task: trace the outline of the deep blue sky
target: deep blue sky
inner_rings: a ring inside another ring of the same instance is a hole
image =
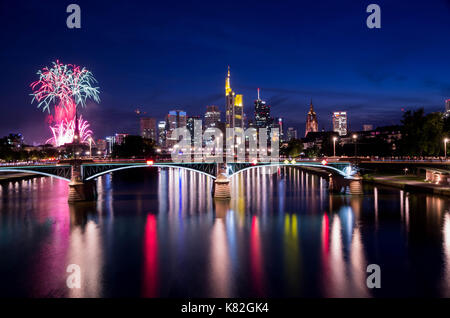
[[[184,109],[191,115],[203,115],[206,105],[217,104],[224,110],[224,82],[227,66],[231,66],[233,90],[244,95],[245,112],[252,117],[257,86],[261,88],[262,98],[271,103],[274,116],[284,116],[287,125],[297,126],[303,134],[306,113],[312,97],[318,117],[320,130],[331,128],[331,111],[348,110],[350,129],[359,130],[362,124],[386,125],[398,123],[402,115],[401,109],[424,107],[428,111],[443,110],[445,98],[450,98],[450,0],[408,1],[366,1],[342,0],[305,2],[301,1],[132,1],[3,1],[0,5],[0,32],[1,36],[0,63],[3,74],[0,80],[0,136],[13,132],[22,132],[27,142],[41,142],[50,136],[44,114],[31,103],[29,83],[37,79],[36,71],[55,60],[84,66],[91,70],[99,82],[101,103],[88,105],[82,114],[89,120],[97,138],[118,132],[138,133],[138,119],[134,111],[136,107],[161,120],[170,109]],[[66,6],[74,2],[81,6],[82,29],[66,28]],[[381,6],[382,29],[366,28],[366,6],[374,2]]]

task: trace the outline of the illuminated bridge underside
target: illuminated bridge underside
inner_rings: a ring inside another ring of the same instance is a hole
[[[71,165],[63,165],[41,166],[38,165],[34,166],[16,166],[0,167],[0,172],[16,172],[23,173],[38,174],[38,175],[54,177],[70,182],[71,178],[71,169],[72,169]]]
[[[216,163],[156,163],[150,166],[145,163],[139,163],[115,164],[111,164],[91,164],[83,165],[82,176],[84,180],[91,180],[96,178],[102,175],[112,172],[126,169],[147,167],[148,168],[154,167],[163,168],[173,168],[184,169],[192,171],[206,175],[215,178],[216,174]]]
[[[102,175],[115,171],[133,168],[146,167],[175,168],[188,170],[203,174],[215,179],[217,175],[217,163],[156,163],[150,166],[144,163],[133,163],[131,164],[97,164],[83,165],[83,180],[89,180],[94,179]],[[338,174],[349,179],[353,178],[345,173],[345,168],[350,167],[350,163],[340,163],[325,165],[313,162],[289,164],[283,163],[260,163],[256,165],[246,162],[244,163],[227,163],[227,175],[231,177],[241,172],[252,169],[263,167],[279,167],[283,166],[316,168],[334,174]]]
[[[116,171],[134,168],[154,168],[152,167],[183,169],[206,175],[214,179],[216,179],[218,166],[216,163],[155,163],[151,166],[144,163],[90,163],[81,165],[81,179],[85,181],[92,180],[102,175]],[[284,167],[282,166],[313,168],[349,179],[354,179],[350,174],[351,168],[350,163],[329,163],[326,165],[316,162],[278,163],[260,163],[254,165],[245,161],[244,163],[227,163],[227,176],[231,177],[241,172],[252,169],[264,167]],[[72,165],[36,165],[34,166],[28,166],[0,167],[0,172],[18,172],[36,174],[55,177],[63,180],[70,181],[72,176]]]
[[[228,175],[231,177],[237,174],[247,170],[264,167],[282,167],[286,166],[288,167],[309,168],[313,168],[336,175],[339,175],[347,179],[355,179],[349,174],[351,171],[351,163],[330,163],[326,165],[316,162],[298,162],[294,164],[290,163],[282,163],[259,163],[256,165],[249,163],[238,163],[228,164]]]

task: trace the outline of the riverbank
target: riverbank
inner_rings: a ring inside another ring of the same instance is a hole
[[[363,181],[369,183],[389,186],[402,189],[406,191],[413,192],[429,193],[433,194],[440,195],[450,196],[450,186],[445,186],[434,184],[429,182],[425,182],[423,177],[419,177],[415,175],[363,175]]]

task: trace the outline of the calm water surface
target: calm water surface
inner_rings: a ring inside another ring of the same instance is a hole
[[[72,205],[67,204],[67,183],[52,177],[0,184],[0,296],[45,297],[224,297],[299,297],[450,296],[450,216],[448,199],[431,195],[406,193],[398,190],[365,185],[365,196],[332,195],[328,193],[326,180],[300,170],[287,168],[274,175],[264,175],[253,169],[232,178],[233,201],[214,201],[211,196],[212,180],[205,176],[182,170],[130,169],[103,176],[97,182],[99,197],[97,202]],[[366,266],[374,263],[381,266],[381,289],[374,291],[366,288]],[[68,264],[78,264],[82,271],[82,289],[66,288]]]

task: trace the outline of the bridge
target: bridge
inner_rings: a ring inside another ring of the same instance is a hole
[[[329,187],[332,192],[341,191],[343,187],[350,186],[350,193],[357,194],[362,193],[360,179],[355,173],[355,168],[350,162],[336,161],[331,162],[306,160],[304,161],[286,160],[278,162],[235,162],[222,164],[213,162],[186,162],[182,163],[168,162],[160,162],[136,160],[99,161],[76,159],[64,160],[51,164],[9,165],[0,166],[0,172],[21,172],[53,177],[67,181],[69,185],[69,201],[72,202],[96,199],[96,192],[95,179],[103,175],[116,171],[135,168],[167,168],[184,169],[205,175],[214,179],[214,197],[219,198],[230,198],[229,179],[235,175],[247,170],[264,167],[268,169],[276,169],[285,166],[307,169],[325,176],[329,177]]]

